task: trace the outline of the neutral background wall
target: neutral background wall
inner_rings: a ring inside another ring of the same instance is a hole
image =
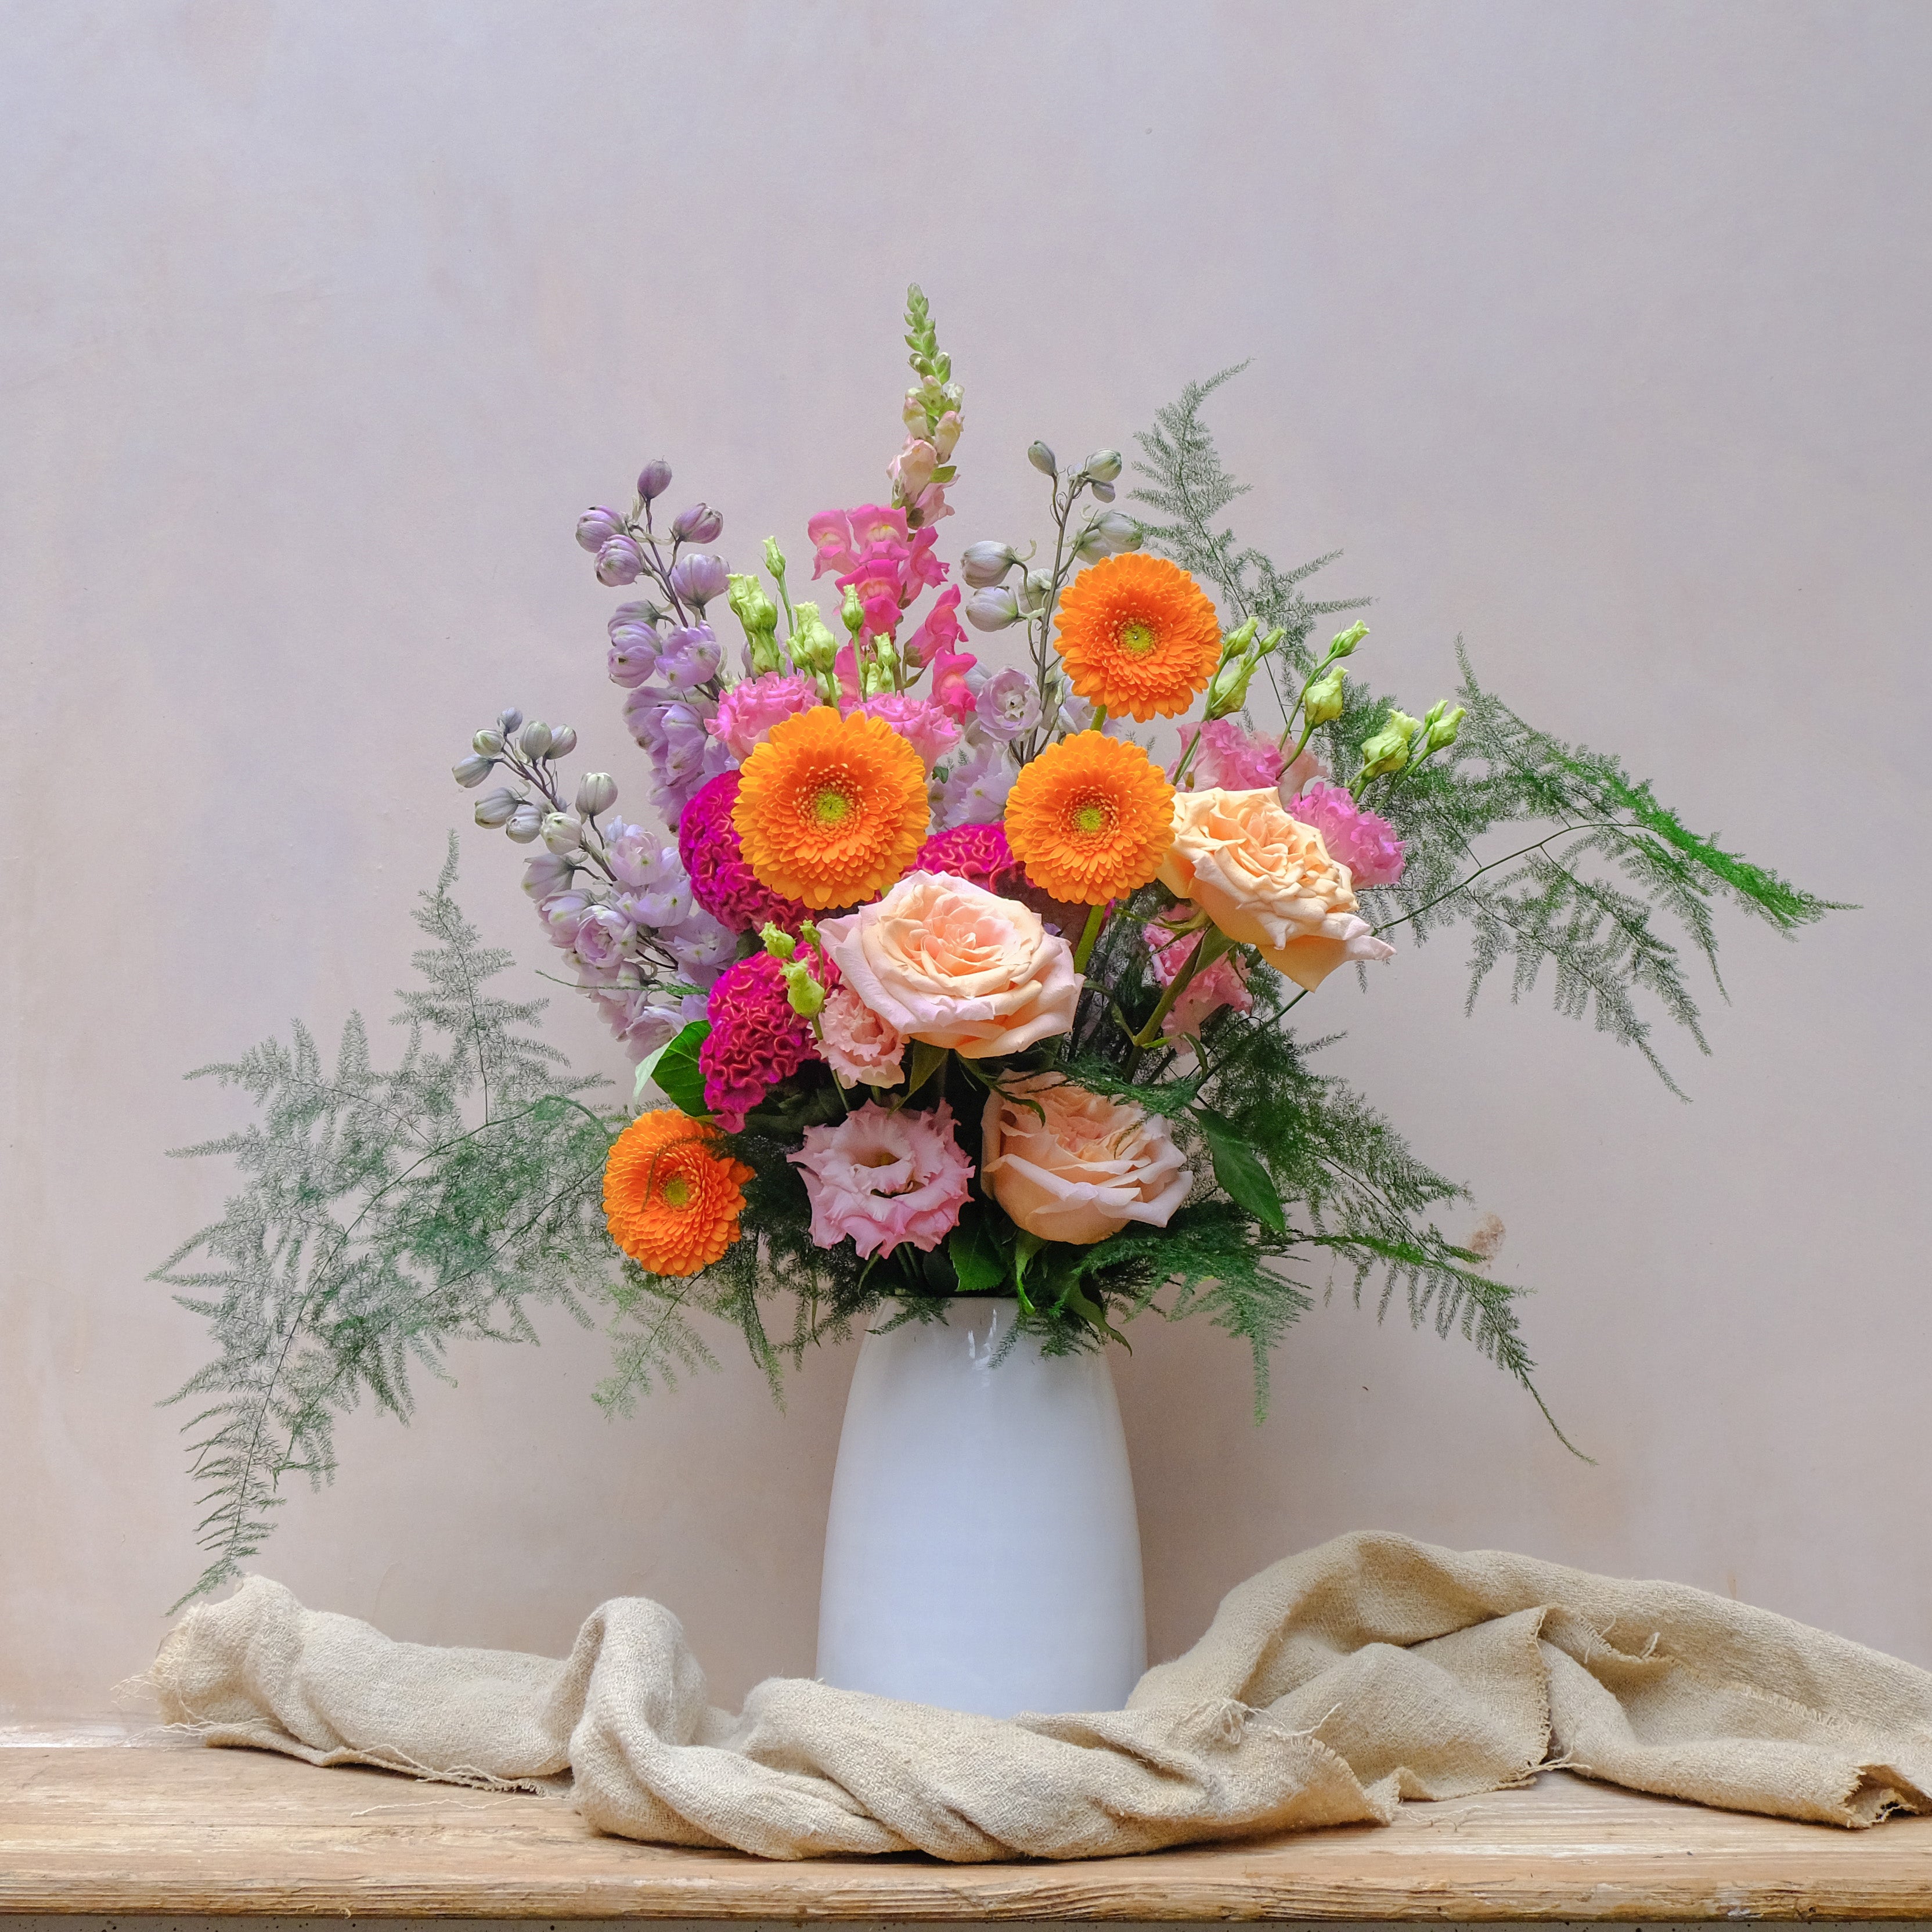
[[[201,1336],[146,1271],[219,1204],[224,1176],[162,1151],[239,1118],[234,1101],[178,1077],[294,1016],[332,1032],[352,1005],[384,1011],[406,970],[411,899],[469,802],[448,783],[469,733],[505,703],[575,724],[640,802],[640,760],[602,676],[602,619],[610,603],[569,531],[585,502],[621,493],[644,458],[725,508],[725,548],[881,488],[902,382],[897,307],[923,283],[968,392],[947,550],[1038,528],[1021,452],[1125,442],[1186,380],[1252,357],[1212,419],[1252,491],[1242,531],[1287,561],[1346,545],[1322,580],[1373,596],[1372,676],[1423,704],[1447,688],[1465,634],[1480,668],[1547,728],[1620,750],[1693,820],[1832,897],[1861,903],[1794,946],[1733,925],[1712,1059],[1669,1045],[1682,1105],[1633,1054],[1496,988],[1462,1017],[1455,942],[1406,952],[1365,998],[1339,978],[1320,1002],[1334,1057],[1506,1223],[1552,1406],[1596,1466],[1460,1342],[1415,1335],[1338,1295],[1290,1339],[1258,1430],[1239,1352],[1214,1332],[1143,1328],[1118,1368],[1142,1506],[1156,1654],[1192,1639],[1220,1594],[1262,1562],[1346,1527],[1517,1548],[1733,1592],[1932,1664],[1932,1542],[1925,1535],[1928,10],[1921,5],[497,4],[496,0],[29,0],[0,8],[0,596],[6,674],[0,1193],[0,1712],[95,1712],[145,1660],[194,1572],[192,1496],[173,1412],[154,1406],[200,1359]],[[644,1592],[686,1619],[721,1696],[810,1664],[824,1505],[850,1352],[829,1352],[777,1414],[728,1348],[718,1376],[608,1425],[588,1401],[604,1346],[559,1321],[537,1350],[478,1347],[412,1428],[359,1417],[332,1491],[292,1495],[261,1567],[408,1637],[559,1648],[599,1599]],[[464,896],[529,975],[545,962],[500,839],[466,830]],[[584,1065],[615,1058],[588,1015],[559,1010],[554,1036]]]

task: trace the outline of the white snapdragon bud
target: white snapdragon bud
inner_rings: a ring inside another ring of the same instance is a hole
[[[478,754],[472,754],[460,760],[452,768],[452,776],[460,787],[470,790],[480,784],[494,770],[494,759]]]
[[[544,843],[550,854],[562,855],[577,850],[582,844],[583,826],[573,814],[555,812],[544,816],[540,832]]]
[[[499,788],[482,798],[473,809],[476,824],[487,829],[496,829],[506,826],[523,802],[518,795],[507,788]]]
[[[614,778],[608,773],[590,772],[584,775],[578,785],[575,801],[576,812],[584,818],[592,818],[608,810],[614,804],[619,794]]]
[[[542,831],[544,815],[535,802],[524,802],[518,804],[504,828],[508,836],[516,843],[526,844],[534,842]]]

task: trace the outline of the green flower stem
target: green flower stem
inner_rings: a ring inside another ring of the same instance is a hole
[[[1564,826],[1545,838],[1483,865],[1437,896],[1408,913],[1372,928],[1377,936],[1409,922],[1467,889],[1485,874],[1570,836],[1598,830],[1609,830],[1630,832],[1642,831],[1642,826],[1618,821],[1600,821]]]
[[[1108,902],[1102,902],[1092,907],[1075,953],[1074,964],[1076,972],[1084,973],[1106,922]]]
[[[1191,956],[1167,986],[1148,1022],[1139,1033],[1131,1036],[1131,1043],[1138,1052],[1146,1050],[1160,1040],[1161,1026],[1197,972],[1232,950],[1233,943],[1216,927],[1204,929]]]

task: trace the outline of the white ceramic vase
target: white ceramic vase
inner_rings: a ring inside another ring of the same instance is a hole
[[[1018,1312],[1014,1299],[955,1299],[944,1322],[910,1322],[864,1339],[848,1398],[830,1507],[821,1594],[817,1675],[827,1684],[992,1716],[1120,1708],[1145,1666],[1142,1570],[1131,1475],[1108,1362],[1096,1351],[1047,1358],[1024,1336],[997,1359]]]

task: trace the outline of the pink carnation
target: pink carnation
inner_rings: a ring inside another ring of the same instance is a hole
[[[849,986],[841,984],[830,992],[820,1015],[821,1054],[843,1080],[877,1087],[896,1086],[902,1077],[905,1036],[864,1006]]]
[[[814,707],[820,702],[814,681],[806,676],[770,673],[742,681],[728,688],[718,700],[717,714],[706,722],[708,734],[723,742],[735,759],[742,763],[782,718]]]
[[[962,824],[930,837],[915,856],[910,870],[946,874],[964,880],[997,894],[1012,896],[1010,888],[1021,881],[1021,870],[1010,850],[1002,824],[993,823]]]
[[[1298,796],[1286,802],[1284,808],[1294,818],[1317,831],[1330,857],[1348,871],[1352,885],[1358,889],[1393,884],[1401,878],[1406,862],[1405,848],[1388,820],[1358,806],[1346,788],[1317,780]]]
[[[836,1124],[807,1128],[802,1150],[787,1158],[803,1172],[812,1210],[812,1234],[816,1245],[829,1248],[849,1238],[861,1257],[890,1253],[903,1242],[925,1252],[935,1248],[958,1222],[974,1169],[957,1144],[950,1107],[944,1101],[928,1112],[890,1112],[870,1101]]]
[[[920,754],[929,776],[937,760],[960,742],[961,728],[940,706],[928,699],[904,694],[887,693],[846,709],[848,716],[854,710],[886,723],[896,734],[907,740]]]
[[[1222,718],[1201,724],[1186,723],[1179,727],[1183,758],[1198,735],[1202,740],[1200,751],[1186,770],[1186,788],[1190,790],[1251,790],[1276,786],[1285,763],[1280,748],[1271,740],[1250,734],[1232,718]],[[1169,776],[1180,767],[1178,760]]]
[[[709,780],[696,794],[680,820],[677,836],[680,855],[688,874],[693,897],[704,909],[734,933],[757,931],[769,921],[794,932],[807,914],[802,904],[778,895],[759,881],[742,857],[740,838],[733,816],[741,776],[734,769]]]
[[[706,1106],[725,1129],[734,1132],[742,1130],[746,1114],[760,1104],[770,1089],[818,1056],[808,1022],[792,1010],[779,962],[762,951],[734,964],[712,986],[706,1006],[711,1030],[699,1050]],[[812,949],[804,946],[796,956],[806,958],[822,983],[836,984],[836,970]]]
[[[1206,1020],[1225,1006],[1243,1013],[1252,1009],[1253,998],[1246,983],[1245,955],[1226,954],[1193,976],[1162,1022],[1162,1035],[1169,1037],[1197,1036]],[[1144,928],[1155,976],[1162,986],[1168,986],[1194,952],[1200,941],[1199,932],[1176,935],[1169,921],[1192,915],[1192,908],[1184,904]]]

